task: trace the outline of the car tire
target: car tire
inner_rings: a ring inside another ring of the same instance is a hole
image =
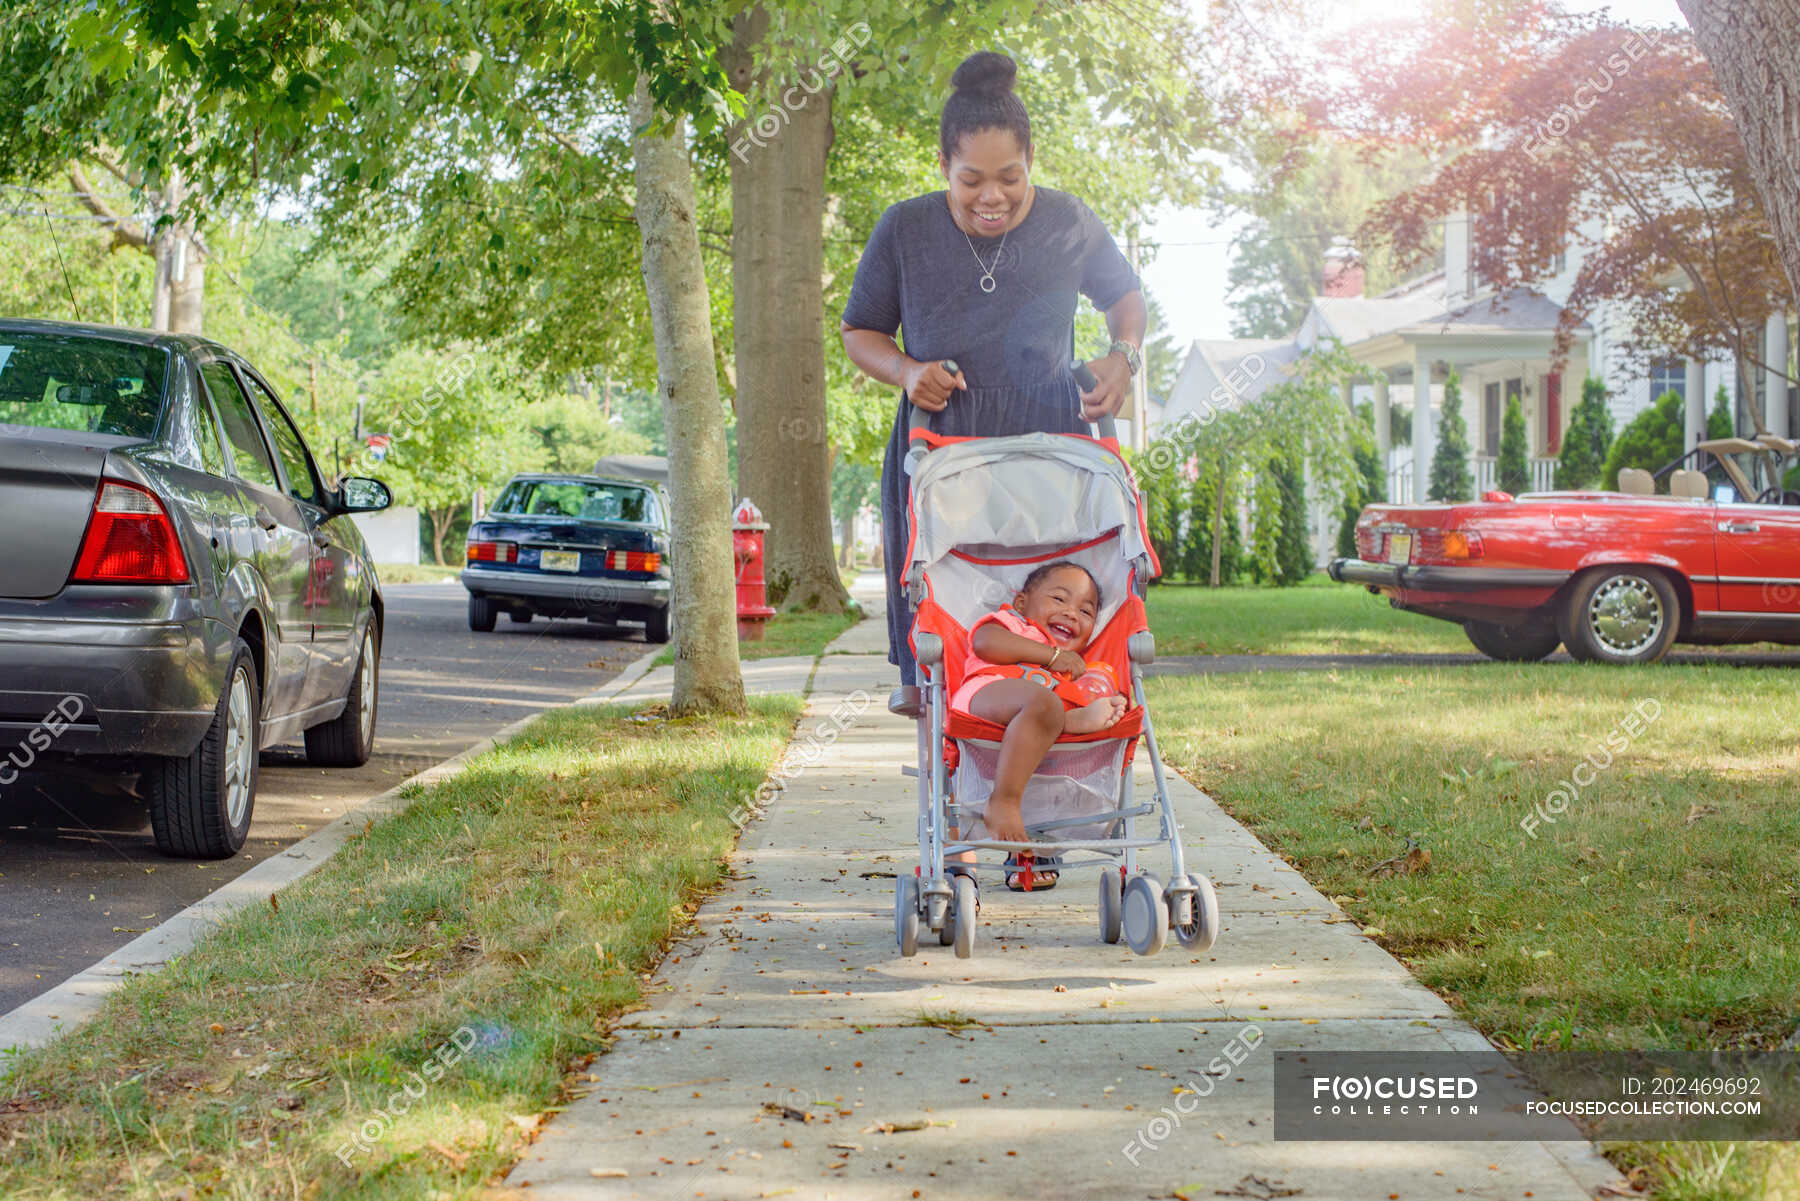
[[[644,610],[645,639],[648,643],[667,643],[671,636],[671,607],[667,606]]]
[[[304,735],[308,761],[317,766],[356,767],[367,763],[372,753],[378,704],[379,676],[379,642],[372,622],[365,631],[359,648],[357,665],[349,683],[345,708],[337,718],[305,730]]]
[[[1595,569],[1578,578],[1560,611],[1558,626],[1561,639],[1572,657],[1579,661],[1626,665],[1655,663],[1667,653],[1679,630],[1682,614],[1679,598],[1667,575],[1654,567],[1622,566]]]
[[[1561,642],[1561,636],[1554,627],[1530,623],[1514,626],[1505,626],[1471,619],[1463,623],[1466,634],[1476,649],[1489,658],[1506,662],[1533,662],[1541,660],[1554,651]]]
[[[478,632],[492,632],[496,626],[497,608],[491,598],[479,595],[471,594],[468,603],[468,622],[470,630]]]
[[[508,611],[507,615],[510,622],[516,624],[528,624],[534,619],[534,611],[527,609],[516,609]]]
[[[155,757],[147,762],[143,775],[155,843],[160,852],[180,857],[222,859],[235,855],[246,841],[253,813],[258,772],[261,697],[256,665],[248,644],[240,638],[234,642],[225,680],[210,726],[192,754],[180,757]]]

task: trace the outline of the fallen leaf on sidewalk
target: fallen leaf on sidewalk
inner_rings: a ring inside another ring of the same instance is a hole
[[[862,1129],[861,1133],[881,1133],[885,1134],[923,1130],[933,1126],[954,1126],[954,1121],[934,1121],[923,1118],[907,1118],[894,1121],[877,1121]]]
[[[813,1115],[803,1110],[777,1102],[770,1101],[762,1104],[761,1108],[763,1112],[773,1114],[788,1120],[793,1120],[803,1122],[809,1122],[813,1120]]]
[[[1214,1195],[1230,1197],[1251,1198],[1257,1201],[1269,1201],[1269,1199],[1299,1196],[1304,1190],[1297,1187],[1285,1187],[1282,1180],[1269,1180],[1253,1174],[1245,1174],[1231,1190],[1214,1190]],[[1177,1191],[1177,1196],[1183,1195]]]

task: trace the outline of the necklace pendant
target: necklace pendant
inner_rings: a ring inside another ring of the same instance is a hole
[[[993,274],[985,274],[980,278],[979,285],[983,293],[991,293],[995,290],[996,284]]]

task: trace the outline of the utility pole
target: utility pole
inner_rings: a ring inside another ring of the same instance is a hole
[[[318,365],[316,360],[309,360],[308,364],[309,370],[309,382],[310,414],[316,421],[318,405]]]

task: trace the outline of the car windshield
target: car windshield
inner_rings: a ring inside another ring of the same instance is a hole
[[[649,490],[625,485],[580,481],[521,480],[509,483],[490,511],[498,515],[543,516],[642,523],[654,520]]]
[[[147,438],[154,434],[162,404],[169,352],[162,349],[85,334],[0,332],[0,424]]]

